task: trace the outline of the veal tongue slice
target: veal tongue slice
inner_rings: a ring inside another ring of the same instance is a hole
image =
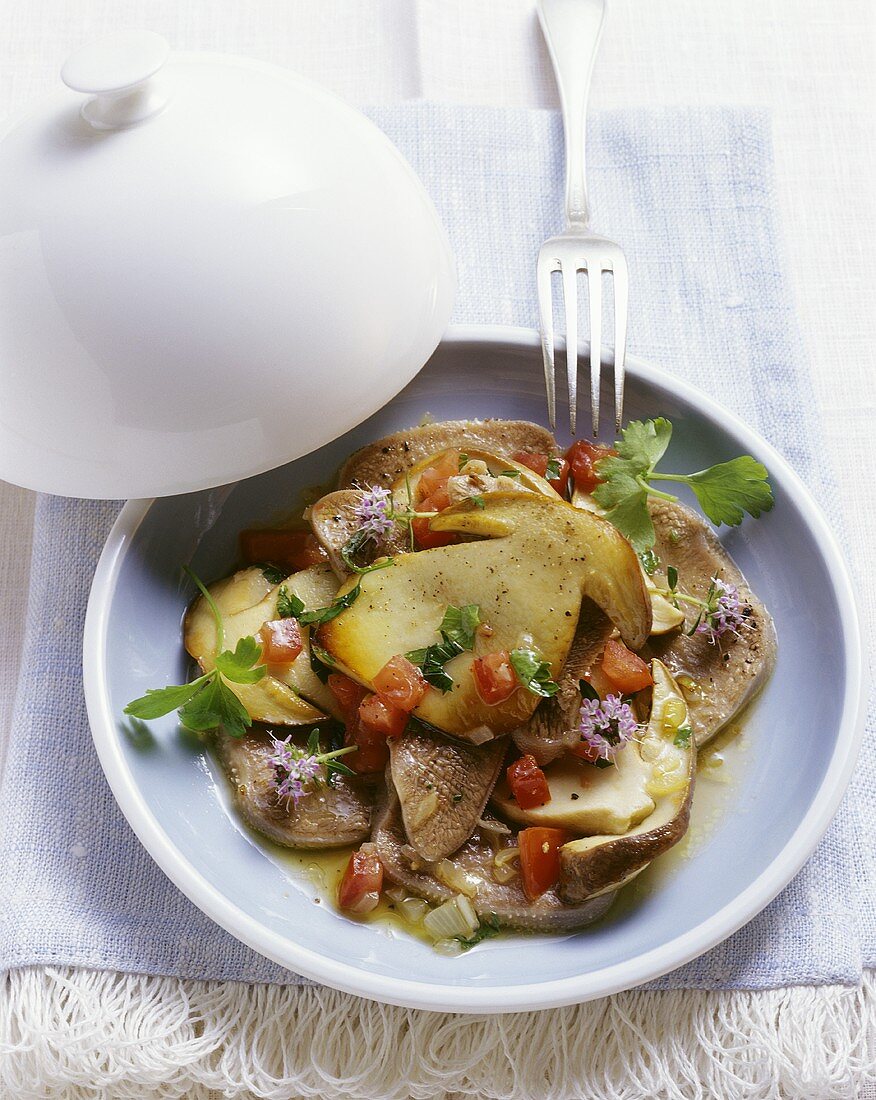
[[[386,876],[390,881],[435,904],[439,904],[461,893],[467,894],[478,916],[484,919],[496,917],[503,926],[527,931],[566,932],[581,928],[600,918],[610,906],[614,896],[612,891],[581,905],[570,906],[563,903],[553,888],[534,901],[529,901],[524,892],[519,874],[503,885],[493,879],[494,858],[498,850],[517,846],[515,834],[494,833],[478,830],[451,856],[436,863],[429,863],[419,858],[407,842],[396,793],[390,779],[389,787],[375,811],[373,840]],[[488,816],[485,823],[502,826]]]
[[[338,489],[378,486],[388,488],[409,469],[427,457],[450,448],[483,450],[510,458],[518,451],[552,455],[556,453],[556,441],[548,430],[532,422],[492,420],[450,421],[427,424],[401,431],[377,440],[354,453],[342,467],[338,480]]]
[[[494,786],[506,752],[507,743],[501,739],[477,748],[456,743],[436,735],[410,730],[400,738],[390,742],[390,765],[392,781],[398,796],[406,835],[410,844],[423,859],[433,862],[451,854],[465,842],[474,830]]]
[[[360,584],[360,594],[347,610],[318,629],[317,639],[341,669],[368,687],[390,658],[439,642],[439,628],[448,606],[478,605],[482,622],[490,628],[486,650],[499,651],[530,647],[549,667],[552,676],[560,673],[572,643],[582,601],[586,596],[600,606],[630,648],[639,649],[650,631],[651,612],[636,553],[608,521],[563,502],[530,493],[493,493],[479,501],[465,500],[441,513],[431,521],[434,530],[457,532],[477,540],[399,556],[394,565],[344,583],[341,594]],[[421,721],[459,739],[480,743],[515,729],[531,716],[542,697],[522,687],[501,703],[487,706],[478,694],[472,670],[474,654],[466,650],[445,665],[454,685],[447,693],[431,689],[413,713]]]
[[[690,722],[697,745],[701,746],[713,738],[753,697],[769,677],[775,664],[777,645],[775,630],[771,617],[713,531],[699,515],[679,503],[656,501],[649,505],[657,538],[655,549],[664,569],[672,565],[678,570],[678,584],[681,591],[705,599],[713,576],[737,587],[746,623],[736,635],[727,631],[715,644],[703,633],[688,635],[696,619],[696,609],[685,607],[686,623],[680,632],[651,637],[642,657],[658,657],[680,681],[690,712]]]

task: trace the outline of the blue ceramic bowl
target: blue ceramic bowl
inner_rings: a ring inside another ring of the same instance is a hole
[[[189,563],[205,579],[217,578],[233,567],[239,530],[291,512],[302,489],[325,482],[347,454],[370,440],[418,422],[426,411],[438,419],[480,417],[544,419],[539,339],[528,331],[484,327],[452,331],[419,376],[383,410],[337,441],[291,464],[225,488],[126,505],[108,541],[94,581],[85,636],[85,686],[94,740],[108,780],[128,821],[164,871],[203,911],[245,943],[298,973],[363,996],[425,1009],[468,1011],[524,1010],[577,1002],[640,984],[682,964],[724,939],[763,908],[799,869],[826,828],[848,783],[863,722],[861,649],[852,591],[839,550],[821,514],[791,469],[766,443],[700,393],[640,362],[629,362],[626,406],[629,419],[666,414],[676,426],[670,452],[673,467],[694,470],[748,451],[766,463],[777,502],[768,516],[724,533],[723,541],[775,618],[780,647],[776,672],[745,720],[746,752],[738,755],[717,821],[698,825],[684,858],[657,862],[606,920],[572,937],[501,937],[455,958],[442,957],[421,941],[348,920],[325,906],[313,905],[314,889],[234,821],[200,752],[180,735],[172,716],[151,725],[160,750],[142,753],[123,732],[122,707],[151,686],[179,681],[186,671],[179,620],[192,593],[181,582],[180,563]],[[813,676],[832,690],[811,691]]]

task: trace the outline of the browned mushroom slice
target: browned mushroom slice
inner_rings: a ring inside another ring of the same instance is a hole
[[[352,536],[360,530],[360,521],[357,510],[365,494],[362,490],[346,489],[327,494],[310,507],[308,517],[313,533],[327,553],[331,567],[338,578],[345,579],[353,572],[344,561],[341,552]],[[355,563],[364,565],[378,557],[404,553],[410,549],[408,530],[399,523],[394,529],[367,546]]]
[[[515,834],[488,831],[491,825],[501,830],[501,824],[490,818],[485,819],[486,828],[480,828],[450,857],[431,863],[422,860],[407,842],[397,797],[391,788],[375,812],[375,826],[372,836],[387,879],[434,904],[439,904],[459,894],[467,895],[479,917],[485,919],[494,917],[506,927],[535,932],[566,932],[585,927],[603,916],[611,904],[615,892],[609,891],[578,906],[565,906],[554,889],[532,902],[524,894],[519,872],[505,882],[496,880],[496,868],[502,864],[501,853],[517,847]],[[506,864],[503,870],[513,871],[513,860],[510,867]]]
[[[357,451],[346,462],[339,473],[338,488],[379,485],[388,488],[409,469],[425,457],[446,449],[469,447],[509,457],[518,452],[555,454],[556,443],[551,433],[541,426],[526,421],[475,420],[471,421],[449,421],[423,425],[398,432],[378,440]]]
[[[513,732],[512,737],[521,752],[531,754],[540,766],[546,765],[559,757],[581,739],[578,728],[581,703],[580,681],[588,675],[596,660],[600,657],[613,630],[611,622],[591,600],[584,600],[571,648],[558,680],[559,689],[555,696],[542,702],[527,723]]]
[[[390,743],[391,777],[399,799],[407,839],[419,856],[428,861],[438,860],[453,852],[463,844],[473,831],[496,781],[507,747],[506,741],[498,741],[479,747],[465,746],[434,735],[413,731]]]
[[[746,625],[737,636],[727,633],[714,645],[703,634],[687,635],[696,618],[696,609],[687,609],[684,631],[651,638],[642,653],[642,657],[657,656],[678,679],[690,709],[690,721],[698,746],[707,743],[747,704],[769,677],[774,666],[777,646],[775,630],[770,616],[710,527],[699,515],[677,503],[658,501],[650,505],[657,538],[655,549],[664,567],[673,566],[678,570],[680,590],[705,599],[713,575],[737,586],[746,616]]]
[[[651,663],[655,683],[651,716],[639,743],[639,755],[651,773],[644,790],[654,799],[654,811],[621,836],[591,836],[569,842],[560,849],[561,869],[559,895],[566,904],[578,905],[608,889],[618,888],[639,873],[652,861],[680,841],[687,830],[693,793],[696,753],[688,723],[688,711],[677,684],[662,664],[656,660]]]
[[[320,849],[356,844],[369,836],[371,823],[371,802],[360,780],[339,775],[331,787],[325,784],[308,790],[296,804],[279,799],[274,784],[275,772],[268,760],[272,750],[268,732],[254,729],[239,739],[219,733],[215,740],[218,756],[228,776],[236,807],[246,822],[254,829],[282,845],[295,848]]]

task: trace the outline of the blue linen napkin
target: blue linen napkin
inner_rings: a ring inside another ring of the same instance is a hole
[[[11,743],[2,784],[0,854],[0,965],[69,964],[189,977],[294,983],[303,980],[255,954],[210,922],[164,877],[127,826],[103,779],[88,731],[81,682],[81,634],[91,576],[119,505],[42,497],[37,507],[26,643]],[[633,265],[630,348],[709,392],[773,441],[813,488],[839,530],[833,495],[814,459],[811,386],[783,273],[775,216],[769,123],[759,112],[721,108],[702,110],[622,111],[595,117],[590,134],[594,228],[621,241]],[[374,110],[370,114],[408,156],[435,200],[458,258],[460,288],[454,321],[537,325],[533,261],[540,242],[560,225],[563,144],[559,119],[549,112],[440,106],[422,103]],[[712,952],[654,983],[655,988],[760,988],[805,983],[856,983],[864,966],[876,966],[876,919],[872,845],[876,767],[872,735],[843,808],[815,854],[789,887],[755,920]]]

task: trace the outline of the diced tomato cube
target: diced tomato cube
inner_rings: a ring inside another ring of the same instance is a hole
[[[601,664],[602,671],[621,694],[632,694],[653,684],[653,679],[648,665],[637,655],[617,640],[610,639],[606,645]]]
[[[430,517],[419,517],[412,520],[412,527],[416,544],[421,549],[429,549],[452,544],[458,542],[458,535],[452,532],[432,531],[430,527]],[[429,496],[418,505],[418,510],[425,512],[430,511],[442,511],[446,503],[439,507],[442,503],[441,497],[437,501]]]
[[[363,914],[373,911],[379,903],[383,882],[383,870],[381,862],[371,846],[367,844],[352,854],[338,888],[337,897],[339,908],[358,914]]]
[[[347,725],[345,735],[345,745],[354,745],[358,751],[344,757],[344,762],[358,774],[367,775],[382,772],[385,768],[389,758],[388,744],[385,737],[374,733],[364,728],[356,716]]]
[[[369,693],[365,696],[358,709],[359,724],[361,729],[376,737],[393,738],[401,736],[408,722],[408,713],[396,706],[387,702],[378,695]]]
[[[417,486],[417,496],[421,501],[434,494],[435,490],[441,485],[445,486],[448,478],[457,474],[459,470],[460,452],[454,448],[435,456],[430,465],[421,474]]]
[[[389,660],[375,677],[373,682],[374,690],[381,699],[406,713],[410,713],[420,703],[428,688],[428,684],[419,668],[402,655],[396,655]]]
[[[523,888],[529,900],[533,901],[557,884],[560,876],[560,849],[567,840],[566,833],[561,829],[545,827],[532,827],[520,831],[518,835],[518,845],[520,852],[520,866]]]
[[[327,676],[327,685],[337,699],[340,708],[348,722],[357,717],[359,705],[368,693],[367,689],[342,673],[333,672]]]
[[[531,452],[517,452],[512,456],[515,461],[527,467],[543,478],[547,478],[547,469],[550,455]],[[560,468],[559,477],[547,479],[552,488],[561,496],[565,498],[569,474],[569,463],[563,458],[559,463]]]
[[[496,705],[508,699],[518,687],[519,683],[510,661],[510,654],[506,651],[499,651],[477,658],[472,665],[476,688],[481,699],[488,705]]]
[[[269,563],[293,573],[328,560],[326,552],[310,531],[300,530],[274,529],[257,530],[243,530],[240,535],[241,554],[245,562],[249,564]]]
[[[595,468],[596,464],[603,459],[618,454],[615,450],[604,445],[592,443],[585,439],[579,439],[574,442],[567,451],[566,455],[576,487],[580,490],[589,493],[601,482]]]
[[[547,804],[551,799],[550,787],[543,771],[538,765],[534,757],[530,755],[524,755],[509,766],[506,773],[509,787],[514,798],[521,809],[531,809]]]
[[[278,620],[265,622],[260,629],[258,636],[262,649],[262,661],[267,664],[290,664],[295,661],[303,648],[299,624],[295,618],[286,618]]]

